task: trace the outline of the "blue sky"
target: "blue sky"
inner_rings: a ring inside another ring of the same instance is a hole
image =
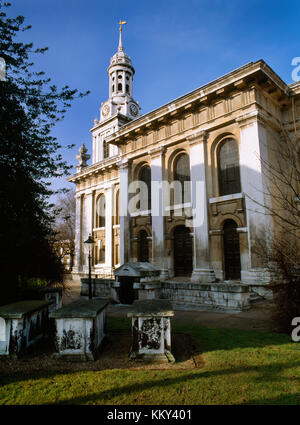
[[[75,166],[77,162],[75,156],[80,145],[84,142],[91,153],[91,138],[89,130],[95,117],[99,117],[99,106],[108,98],[108,77],[106,72],[110,57],[117,51],[118,39],[118,20],[127,20],[123,33],[123,48],[131,58],[136,71],[134,79],[134,98],[139,102],[144,114],[248,62],[264,59],[284,81],[291,84],[292,58],[300,55],[299,31],[300,11],[300,1],[256,0],[241,1],[233,0],[122,0],[11,0],[10,15],[20,14],[25,16],[27,23],[32,25],[32,29],[22,34],[24,41],[33,41],[36,47],[49,46],[49,51],[35,61],[37,68],[46,72],[58,86],[68,85],[81,91],[90,90],[91,94],[86,98],[75,101],[65,120],[56,126],[54,133],[62,145],[77,144],[75,149],[62,153],[67,161]],[[64,179],[54,182],[54,187],[73,187]]]

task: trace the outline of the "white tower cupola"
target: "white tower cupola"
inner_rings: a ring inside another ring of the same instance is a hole
[[[110,60],[110,64],[107,71],[109,76],[109,99],[101,105],[101,115],[100,122],[109,118],[116,114],[120,114],[130,119],[136,119],[140,114],[140,108],[138,103],[134,101],[132,96],[133,92],[133,76],[135,71],[132,65],[130,57],[124,52],[122,41],[122,25],[126,24],[125,20],[119,22],[120,27],[119,42],[118,50]]]

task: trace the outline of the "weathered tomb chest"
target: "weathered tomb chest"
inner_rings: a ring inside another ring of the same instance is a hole
[[[134,360],[140,360],[150,362],[159,362],[157,363],[171,362],[176,361],[171,353],[171,326],[170,319],[174,314],[170,301],[157,299],[153,299],[151,300],[143,300],[135,301],[133,305],[132,311],[128,313],[128,317],[132,317],[132,346],[130,354],[130,358]]]
[[[5,305],[0,307],[0,355],[6,355],[17,356],[21,354],[39,339],[46,335],[48,328],[48,312],[49,302],[36,300],[26,301],[28,300]]]
[[[56,346],[57,352],[54,356],[72,360],[94,360],[98,350],[106,332],[106,309],[109,303],[108,300],[91,299],[93,300],[79,300],[64,306],[62,308],[52,312],[49,316],[55,319],[56,327]]]

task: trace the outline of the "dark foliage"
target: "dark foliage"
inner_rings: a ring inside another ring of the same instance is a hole
[[[0,197],[1,201],[0,216],[1,227],[0,236],[1,304],[16,298],[19,286],[24,287],[29,278],[36,277],[44,279],[48,282],[60,281],[62,277],[62,268],[59,260],[52,251],[49,242],[53,220],[48,199],[52,193],[47,179],[68,174],[70,168],[62,158],[60,145],[51,133],[53,126],[61,119],[73,100],[85,95],[66,86],[59,90],[43,72],[35,72],[32,57],[37,54],[43,54],[48,48],[34,49],[32,43],[26,44],[19,41],[21,32],[31,28],[24,25],[24,17],[9,18],[5,11],[9,5],[0,1],[0,56],[6,61],[6,81],[0,81]]]

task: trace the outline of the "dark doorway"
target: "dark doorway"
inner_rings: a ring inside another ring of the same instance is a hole
[[[138,261],[141,262],[148,262],[149,260],[149,253],[148,244],[147,233],[145,230],[141,230],[139,233],[139,244]]]
[[[193,268],[192,238],[190,234],[190,229],[184,226],[177,226],[174,231],[174,272],[175,276],[190,276],[192,272]]]
[[[133,288],[134,278],[132,277],[120,277],[119,279],[120,283],[119,294],[119,299],[121,304],[132,304],[135,299],[135,291]]]
[[[224,251],[225,273],[225,280],[239,280],[241,277],[240,249],[239,240],[239,236],[237,232],[237,227],[236,223],[232,220],[226,220],[223,227],[224,234],[223,238],[224,242]]]

